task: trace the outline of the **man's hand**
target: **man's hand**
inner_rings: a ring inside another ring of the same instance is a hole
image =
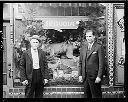
[[[79,76],[79,82],[82,82],[82,76]]]
[[[26,80],[21,83],[24,85],[28,85],[28,80]]]
[[[95,81],[95,83],[99,83],[101,80],[101,78],[97,77]]]
[[[47,79],[44,79],[44,85],[49,82],[48,81]]]

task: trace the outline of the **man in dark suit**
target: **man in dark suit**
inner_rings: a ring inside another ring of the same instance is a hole
[[[95,33],[94,34],[93,30],[87,30],[86,35],[86,40],[82,45],[81,49],[80,50],[80,72],[79,81],[83,81],[84,85],[84,97],[87,98],[102,98],[101,86],[101,82],[103,74],[104,68],[104,54],[102,45],[97,42],[96,40]]]
[[[30,49],[29,49],[25,51],[24,52],[21,59],[20,63],[21,75],[21,80],[22,84],[26,86],[25,89],[25,97],[28,98],[34,98],[32,97],[38,98],[42,98],[43,94],[43,90],[44,86],[48,81],[47,79],[49,79],[49,75],[48,70],[47,61],[46,57],[45,52],[44,52],[40,49],[39,48],[40,43],[41,41],[37,35],[33,35],[30,39],[30,45],[31,45]]]

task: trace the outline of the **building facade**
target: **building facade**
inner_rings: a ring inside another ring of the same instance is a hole
[[[3,98],[24,98],[24,87],[20,81],[20,73],[18,65],[20,57],[20,52],[17,48],[24,48],[27,46],[21,43],[26,37],[30,30],[26,30],[30,23],[34,25],[36,23],[41,21],[41,27],[43,27],[42,35],[49,34],[49,36],[53,33],[63,35],[55,38],[59,39],[61,36],[63,39],[57,40],[51,44],[55,47],[55,43],[57,42],[58,46],[64,38],[63,34],[70,33],[69,36],[72,35],[74,40],[77,35],[76,32],[80,35],[78,27],[80,21],[86,22],[91,21],[94,17],[98,20],[105,21],[105,25],[104,29],[98,31],[102,34],[98,37],[101,38],[102,44],[104,45],[104,49],[106,53],[106,73],[103,80],[102,90],[103,98],[125,98],[124,91],[124,74],[125,52],[125,48],[124,25],[124,3],[104,3],[106,4],[100,3],[3,3],[3,42],[4,46],[3,55]],[[44,98],[83,98],[83,84],[79,83],[73,78],[74,82],[69,81],[72,79],[66,79],[65,83],[55,84],[59,82],[55,79],[55,74],[52,73],[51,83],[45,87],[44,94]],[[77,64],[73,66],[70,64],[75,62],[67,59],[60,58],[61,64],[58,65],[64,65],[65,62],[71,70],[75,66],[75,68],[69,73],[64,74],[61,69],[61,71],[57,73],[63,73],[63,77],[65,74],[65,78],[70,78],[66,76],[74,75],[78,77],[78,73],[79,69]],[[101,16],[91,16],[91,14],[97,15],[90,10],[93,9],[96,8],[96,12]],[[76,53],[76,58],[80,55]],[[102,12],[100,9],[97,8],[102,8]],[[66,62],[71,62],[69,63]],[[65,70],[68,71],[70,70]]]

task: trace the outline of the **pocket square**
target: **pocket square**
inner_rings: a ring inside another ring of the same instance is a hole
[[[96,52],[91,53],[94,54],[98,52]]]

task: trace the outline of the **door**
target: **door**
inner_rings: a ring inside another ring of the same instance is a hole
[[[10,41],[10,37],[9,39],[10,35],[9,37],[10,33],[10,25],[9,20],[8,22],[4,22],[3,25],[3,98],[8,98],[9,88],[12,88],[13,83],[12,80],[12,72],[11,67],[12,69],[11,60],[11,54],[10,50],[11,52]]]

